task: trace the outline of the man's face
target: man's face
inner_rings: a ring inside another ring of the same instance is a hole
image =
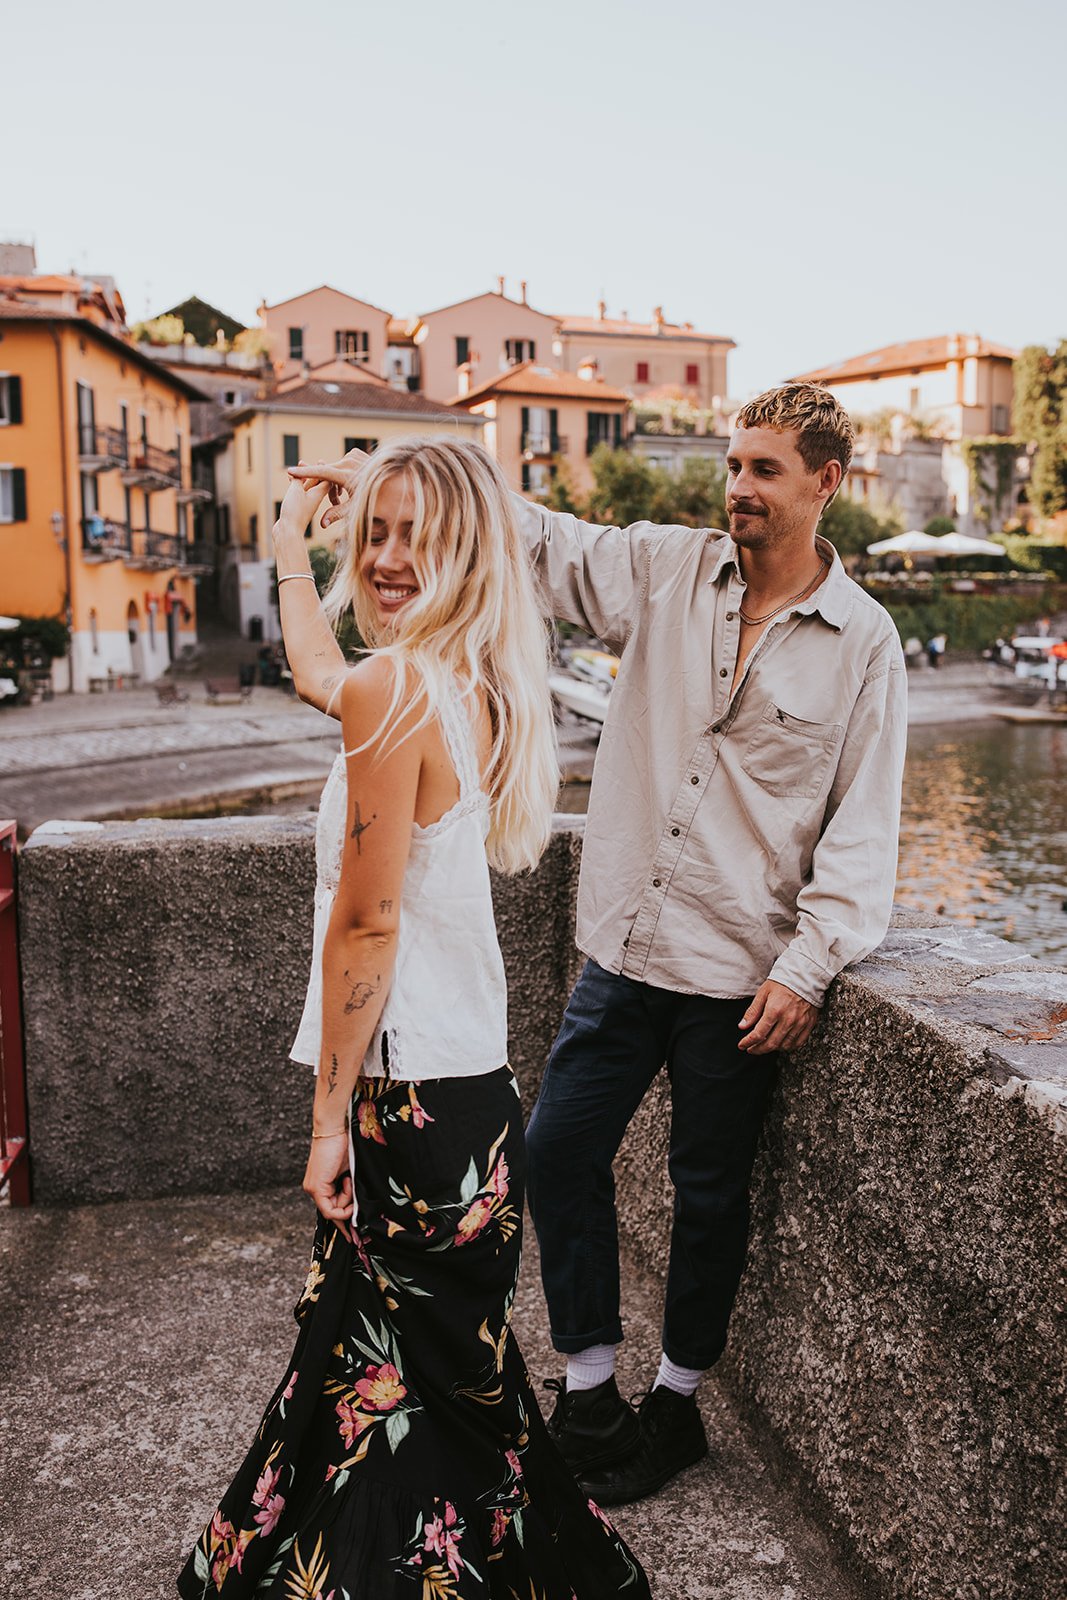
[[[812,536],[821,511],[838,480],[836,464],[811,472],[798,452],[796,430],[781,431],[765,427],[737,428],[732,436],[727,457],[726,505],[731,536],[740,547],[755,550],[773,549],[795,541],[806,541]]]

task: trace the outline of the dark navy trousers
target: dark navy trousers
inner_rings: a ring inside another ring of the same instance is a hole
[[[721,1356],[747,1250],[750,1178],[759,1137],[780,1057],[738,1051],[739,1021],[750,1001],[679,994],[608,972],[590,959],[585,966],[569,1002],[527,1131],[529,1203],[540,1247],[542,1276],[555,1349],[567,1353],[621,1341],[618,1238],[613,1161],[628,1125],[657,1073],[665,1064],[671,1084],[669,1171],[675,1194],[662,1343],[669,1360],[692,1369],[707,1369]]]

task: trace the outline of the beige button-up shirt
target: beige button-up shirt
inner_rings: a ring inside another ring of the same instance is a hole
[[[818,541],[832,565],[817,592],[766,625],[733,692],[744,584],[733,540],[721,532],[638,523],[624,529],[591,525],[516,498],[525,535],[554,614],[591,632],[621,657],[593,777],[579,886],[578,947],[607,970],[674,991],[720,997],[748,997],[770,976],[817,1005],[835,974],[873,949],[885,935],[893,902],[906,726],[905,668],[897,632],[887,612],[848,577],[831,545]]]

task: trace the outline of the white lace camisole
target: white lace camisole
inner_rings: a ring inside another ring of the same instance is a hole
[[[459,801],[437,821],[425,827],[415,826],[402,890],[395,967],[383,1011],[362,1065],[365,1076],[409,1080],[475,1076],[496,1070],[507,1062],[507,1005],[504,969],[495,927],[485,846],[489,823],[489,799],[481,787],[470,701],[453,685],[439,708],[439,721],[459,780]],[[343,752],[339,754],[323,788],[316,828],[316,879],[312,966],[306,1001],[290,1059],[318,1068],[322,1034],[324,942],[339,882],[347,814],[346,764]]]

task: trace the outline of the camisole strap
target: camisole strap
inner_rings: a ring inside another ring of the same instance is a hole
[[[475,703],[473,695],[464,695],[454,683],[441,701],[439,712],[440,722],[460,786],[460,799],[464,800],[481,789],[481,776],[476,750],[472,712]]]

